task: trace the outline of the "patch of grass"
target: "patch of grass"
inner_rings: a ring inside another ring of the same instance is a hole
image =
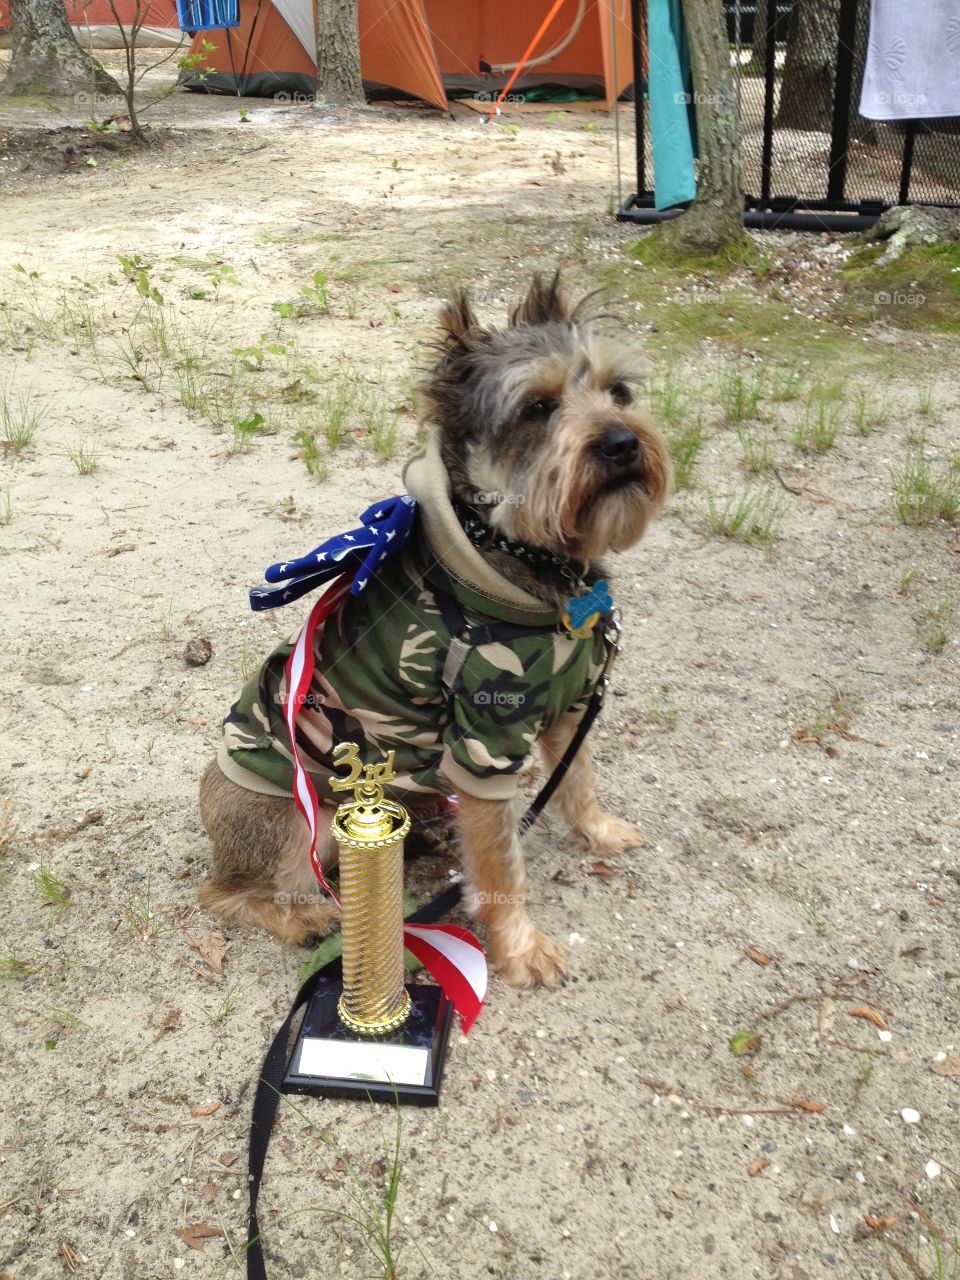
[[[350,420],[362,403],[362,389],[354,372],[347,371],[339,373],[327,383],[320,397],[318,408],[322,426],[329,446],[334,449],[340,445],[349,426]]]
[[[251,984],[242,987],[242,979],[238,979],[229,986],[223,998],[215,1011],[211,1013],[204,1011],[211,1025],[216,1026],[224,1022],[235,1007],[244,991],[248,989]]]
[[[775,444],[773,436],[769,429],[762,425],[743,422],[736,426],[736,433],[743,453],[744,463],[748,472],[752,474],[763,474],[771,470],[776,460]]]
[[[47,409],[36,405],[30,391],[15,392],[8,386],[0,386],[0,441],[5,451],[12,452],[15,457],[32,445],[34,438],[44,423],[48,415]]]
[[[643,713],[645,721],[649,724],[671,731],[675,729],[679,718],[678,708],[668,704],[668,696],[670,692],[670,685],[663,684],[658,687],[650,705]]]
[[[950,464],[935,469],[932,460],[927,456],[925,438],[922,433],[908,447],[903,465],[891,469],[891,480],[894,491],[894,504],[897,516],[903,524],[922,526],[932,524],[939,520],[956,524],[960,518],[960,471]]]
[[[4,949],[0,954],[0,980],[8,980],[17,981],[28,977],[34,972],[36,967],[33,962],[24,959],[17,955],[13,949]]]
[[[938,653],[942,651],[953,636],[958,620],[957,599],[955,590],[950,588],[940,600],[924,602],[917,622],[917,635],[923,645],[932,653]]]
[[[400,1103],[394,1103],[396,1121],[392,1137],[389,1141],[380,1120],[381,1157],[374,1164],[382,1181],[373,1186],[368,1185],[347,1153],[333,1138],[287,1095],[279,1094],[280,1101],[303,1119],[346,1176],[339,1184],[353,1205],[352,1212],[317,1206],[287,1212],[279,1216],[272,1225],[277,1228],[286,1220],[301,1213],[322,1213],[350,1224],[356,1229],[365,1248],[373,1258],[383,1280],[396,1280],[399,1251],[394,1238],[397,1202],[403,1170],[401,1155],[402,1124]]]
[[[41,861],[33,873],[32,880],[34,887],[40,896],[43,907],[52,907],[54,919],[59,920],[70,905],[71,891],[63,881],[48,867]]]
[[[97,470],[99,455],[99,451],[96,444],[79,440],[75,445],[69,445],[65,447],[66,455],[74,465],[79,475],[83,476],[92,474]]]
[[[646,395],[652,410],[663,427],[667,429],[675,428],[688,418],[690,398],[688,388],[681,380],[673,366],[668,366],[663,373],[649,378],[645,388]]]
[[[838,405],[820,400],[807,406],[794,428],[792,435],[793,443],[801,450],[812,453],[825,453],[834,447],[841,428],[840,411]]]
[[[134,893],[123,906],[123,912],[129,928],[146,943],[172,930],[176,926],[171,922],[161,923],[160,914],[156,907],[153,899],[151,877],[147,874],[143,890]]]
[[[318,479],[323,480],[328,477],[328,466],[326,460],[322,455],[316,434],[306,429],[302,429],[293,436],[293,442],[297,447],[308,473]]]
[[[833,695],[829,703],[818,705],[794,732],[793,737],[800,742],[820,745],[825,734],[830,733],[844,738],[850,737],[850,726],[853,718],[860,708],[859,700],[850,695],[838,692]]]
[[[254,411],[241,418],[235,418],[232,423],[230,447],[227,454],[236,455],[248,452],[254,436],[263,430],[265,419],[259,412]]]
[[[690,487],[697,457],[708,436],[699,414],[684,425],[664,432],[673,463],[674,473],[674,489],[678,491]]]
[[[630,246],[629,253],[634,260],[648,267],[684,274],[723,276],[738,270],[749,270],[759,276],[766,274],[772,260],[771,252],[749,237],[744,237],[736,244],[718,252],[703,255],[686,249],[678,250],[668,238],[659,234],[655,228]]]
[[[798,891],[792,891],[790,895],[801,908],[813,927],[818,936],[826,936],[828,930],[824,919],[820,912],[820,906],[817,900],[813,895],[809,900],[803,898]]]
[[[770,371],[768,377],[768,397],[772,402],[783,403],[795,401],[803,397],[807,374],[803,369],[793,366],[774,366]]]
[[[298,296],[290,301],[273,302],[270,308],[277,313],[281,320],[290,318],[297,319],[319,314],[330,315],[329,277],[321,268],[313,273],[310,284],[302,287]]]
[[[375,451],[380,458],[386,461],[392,459],[396,453],[399,424],[399,417],[382,399],[378,398],[369,404],[367,412],[367,425],[371,442]]]
[[[854,428],[859,436],[864,437],[871,435],[873,431],[884,424],[889,414],[889,404],[885,397],[877,401],[872,399],[867,392],[861,389],[854,394],[852,415]]]
[[[238,665],[239,674],[245,684],[259,668],[260,664],[258,657],[251,649],[244,639],[241,649]]]
[[[881,246],[867,245],[856,251],[843,265],[840,281],[844,296],[840,309],[842,316],[858,325],[873,323],[878,320],[900,329],[953,333],[960,332],[960,243],[911,246],[895,261],[881,266],[876,264],[883,251]]]
[[[726,422],[735,427],[758,417],[759,407],[764,396],[766,388],[762,372],[743,368],[737,363],[722,370],[718,388],[718,396],[722,411]]]
[[[778,538],[782,505],[779,496],[767,488],[749,488],[744,491],[719,496],[712,488],[707,495],[709,528],[714,534],[770,549]]]

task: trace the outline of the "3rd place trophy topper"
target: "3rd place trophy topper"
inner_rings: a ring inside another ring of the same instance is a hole
[[[384,762],[360,767],[357,747],[345,742],[338,747],[339,763],[351,765],[350,777],[331,780],[332,790],[354,792],[353,799],[338,805],[331,829],[339,848],[342,951],[342,981],[324,978],[307,1006],[284,1082],[284,1090],[336,1097],[363,1097],[436,1106],[454,1006],[439,987],[404,983],[403,886],[403,843],[411,823],[404,806],[384,798],[383,786],[394,778],[392,751]]]

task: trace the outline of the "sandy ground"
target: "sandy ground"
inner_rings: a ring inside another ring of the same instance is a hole
[[[179,134],[147,155],[22,163],[22,142],[4,152],[2,388],[47,411],[32,445],[0,462],[7,600],[0,623],[2,659],[2,1112],[0,1116],[0,1274],[12,1280],[243,1275],[245,1159],[253,1078],[294,993],[302,953],[258,933],[219,929],[194,904],[208,854],[196,809],[196,784],[244,671],[300,619],[249,614],[245,594],[269,562],[307,550],[399,484],[400,460],[415,446],[408,375],[446,284],[471,282],[488,314],[498,314],[531,269],[563,263],[577,288],[622,265],[631,234],[607,216],[615,178],[613,125],[595,115],[524,120],[516,133],[413,109],[339,113],[259,105],[241,126],[236,104],[175,98],[161,110]],[[806,457],[780,436],[782,533],[772,552],[710,534],[708,490],[747,484],[735,435],[716,418],[717,343],[684,357],[710,428],[693,487],[615,572],[627,644],[596,745],[608,805],[644,826],[647,846],[601,867],[549,820],[527,839],[533,913],[570,951],[570,982],[558,993],[518,993],[496,980],[470,1039],[455,1034],[439,1111],[404,1111],[397,1229],[401,1277],[839,1280],[937,1274],[933,1241],[959,1232],[960,958],[957,951],[960,730],[956,634],[932,652],[916,632],[926,602],[947,598],[960,566],[956,528],[904,528],[892,514],[889,470],[919,428],[944,466],[960,428],[955,350],[945,339],[896,342],[878,332],[826,376],[884,391],[888,413],[873,435],[845,431],[829,454]],[[272,1276],[382,1275],[349,1222],[351,1183],[317,1131],[342,1144],[375,1201],[381,1178],[380,1116],[366,1106],[312,1100],[279,1120],[261,1200]],[[251,357],[280,388],[248,448],[179,402],[173,365],[122,370],[119,346],[139,303],[116,260],[139,253],[179,333],[227,370],[232,347],[284,342],[285,352]],[[290,438],[320,412],[308,389],[346,370],[380,388],[400,420],[397,457],[380,459],[361,429],[330,454],[327,480],[310,477]],[[330,276],[330,313],[283,320],[269,304],[297,297],[318,268]],[[63,299],[90,301],[102,368],[64,321]],[[421,894],[442,886],[453,862],[437,857],[415,872]],[[212,660],[193,669],[181,657],[190,637],[210,639]],[[42,865],[67,888],[59,905],[36,883]],[[78,446],[96,450],[95,470],[78,474]],[[754,1052],[734,1057],[729,1041],[753,1032]],[[936,406],[923,416],[917,388],[930,384]],[[647,333],[656,368],[663,335]],[[237,282],[210,279],[226,262]],[[24,120],[6,107],[0,128]]]

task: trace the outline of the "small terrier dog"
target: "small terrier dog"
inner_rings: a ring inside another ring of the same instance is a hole
[[[569,307],[557,281],[535,277],[505,329],[481,325],[463,291],[442,308],[436,361],[421,385],[428,434],[426,450],[405,471],[406,486],[417,502],[415,537],[401,557],[382,567],[370,594],[345,599],[315,642],[317,673],[310,709],[298,714],[297,743],[322,800],[317,850],[325,867],[335,864],[338,850],[328,834],[334,799],[322,783],[331,776],[330,755],[339,741],[360,740],[370,761],[396,747],[398,797],[421,819],[444,809],[449,792],[459,793],[455,821],[463,864],[467,905],[487,929],[492,964],[513,986],[556,985],[564,975],[564,950],[534,926],[525,904],[523,859],[517,832],[518,775],[538,745],[549,773],[563,757],[603,663],[603,636],[570,627],[569,599],[604,577],[597,558],[634,546],[665,502],[672,475],[665,441],[633,398],[643,367],[634,351],[599,332],[580,307]],[[199,893],[202,905],[229,920],[262,926],[281,939],[296,942],[330,931],[337,907],[320,896],[308,858],[308,830],[290,795],[290,749],[281,711],[285,647],[269,658],[225,721],[225,744],[200,783],[201,818],[213,844],[213,871]],[[567,827],[599,855],[612,855],[642,842],[638,828],[599,809],[588,744],[582,743],[553,802]],[[477,636],[450,688],[445,680],[458,615]],[[268,739],[275,750],[274,765],[261,764]]]

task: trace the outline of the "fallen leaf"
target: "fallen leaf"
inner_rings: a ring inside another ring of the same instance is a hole
[[[670,1186],[671,1193],[678,1199],[685,1199],[688,1195],[687,1189],[680,1184],[675,1183]]]
[[[226,1167],[231,1167],[236,1161],[238,1157],[236,1153],[227,1152],[219,1157],[219,1162]]]
[[[114,557],[120,554],[135,551],[136,547],[136,543],[124,543],[108,549],[104,554],[108,557]]]
[[[198,1250],[202,1249],[207,1239],[223,1235],[223,1229],[203,1223],[196,1223],[182,1229],[177,1233],[180,1237],[190,1248]]]
[[[154,1044],[165,1035],[178,1029],[182,1023],[182,1012],[172,1007],[164,1017],[157,1034],[154,1038]]]
[[[753,1053],[759,1049],[761,1042],[761,1036],[755,1031],[740,1030],[730,1040],[730,1048],[734,1056],[738,1057]]]
[[[886,1022],[880,1014],[866,1007],[858,1007],[847,1010],[848,1016],[852,1017],[865,1019],[871,1022],[883,1031],[888,1029]]]
[[[935,1074],[946,1077],[960,1077],[960,1055],[954,1054],[950,1054],[940,1061],[934,1061],[931,1065],[931,1069]]]
[[[876,1230],[891,1227],[899,1221],[899,1216],[876,1217],[871,1215],[864,1215],[864,1221],[870,1228]]]
[[[753,946],[748,946],[745,950],[747,956],[757,964],[764,966],[771,964],[773,959],[771,956]]]
[[[185,928],[183,931],[191,947],[198,952],[206,964],[214,973],[221,974],[223,970],[223,961],[229,945],[222,933],[217,930],[207,930],[202,933],[199,939],[195,939]]]
[[[748,1174],[751,1178],[756,1176],[769,1166],[770,1161],[765,1159],[757,1159],[748,1167]]]
[[[221,1102],[215,1102],[191,1110],[191,1116],[195,1118],[211,1115],[221,1108]]]
[[[215,1197],[215,1185],[209,1181],[201,1187],[201,1195],[205,1203],[210,1204]]]
[[[804,1098],[792,1099],[791,1105],[811,1113],[820,1114],[826,1110],[826,1104],[816,1103]]]
[[[609,882],[615,872],[609,864],[602,860],[598,860],[593,863],[590,869],[590,873],[601,877],[605,882]]]

